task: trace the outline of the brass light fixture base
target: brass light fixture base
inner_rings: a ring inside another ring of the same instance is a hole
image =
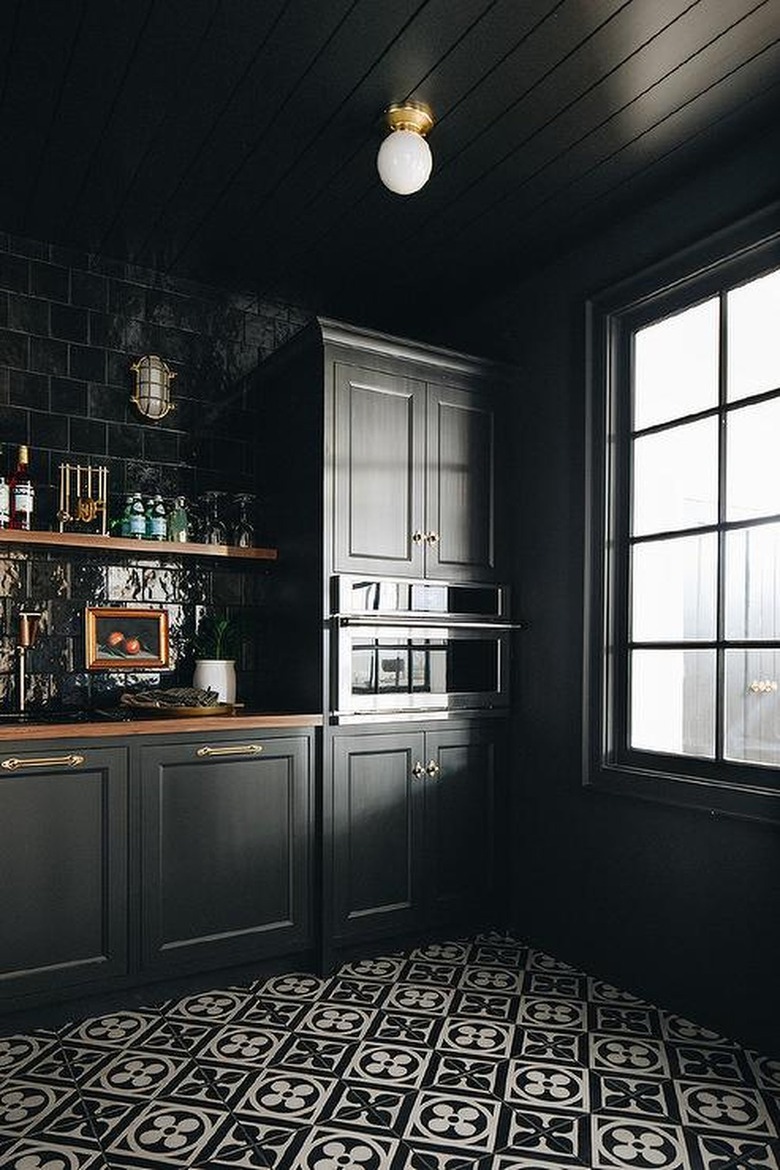
[[[433,114],[429,107],[422,103],[411,101],[403,104],[393,104],[385,111],[385,122],[390,131],[403,130],[415,132],[424,137],[431,129],[434,124]]]

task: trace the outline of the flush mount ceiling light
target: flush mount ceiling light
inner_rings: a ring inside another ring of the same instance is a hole
[[[408,102],[401,105],[391,105],[385,114],[385,122],[389,132],[378,151],[377,168],[382,182],[393,193],[404,195],[415,193],[423,187],[430,176],[432,165],[432,154],[425,137],[435,122],[429,108],[421,103]]]
[[[175,407],[170,398],[170,383],[176,375],[162,358],[153,354],[142,357],[130,367],[135,375],[135,387],[131,400],[144,417],[154,420],[162,419]]]

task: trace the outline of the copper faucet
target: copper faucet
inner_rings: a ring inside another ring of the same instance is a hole
[[[20,611],[18,615],[17,649],[18,663],[17,688],[18,712],[22,716],[26,710],[26,657],[28,649],[34,645],[38,634],[42,615],[40,611]]]

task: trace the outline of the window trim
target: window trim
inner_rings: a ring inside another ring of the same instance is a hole
[[[737,284],[780,264],[780,204],[776,204],[591,297],[586,301],[586,385],[584,649],[582,769],[585,790],[702,809],[708,812],[780,824],[780,770],[750,763],[713,761],[633,750],[631,763],[619,760],[613,747],[616,725],[625,726],[626,711],[616,719],[619,704],[625,707],[626,696],[609,697],[615,693],[615,612],[625,614],[628,606],[614,607],[612,599],[629,586],[625,578],[626,560],[609,554],[614,543],[617,515],[625,515],[626,498],[612,500],[629,478],[618,473],[617,460],[629,458],[630,443],[617,441],[616,430],[621,423],[617,387],[623,384],[627,347],[618,340],[658,314],[660,305],[667,313],[718,294],[725,284]],[[765,782],[768,771],[778,780],[770,786]],[[657,762],[665,758],[669,766],[662,769]]]

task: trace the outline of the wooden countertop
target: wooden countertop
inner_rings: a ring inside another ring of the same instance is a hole
[[[71,738],[124,738],[149,735],[243,731],[284,728],[305,728],[323,726],[323,716],[318,714],[294,713],[260,713],[246,714],[167,718],[162,716],[152,716],[125,721],[98,720],[94,721],[67,721],[60,723],[0,722],[0,742],[18,742],[23,739],[38,740]]]

